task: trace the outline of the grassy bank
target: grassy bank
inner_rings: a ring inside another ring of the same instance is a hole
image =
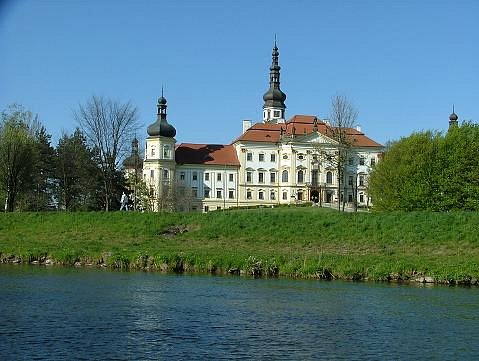
[[[0,214],[0,258],[3,262],[58,263],[70,265],[89,264],[111,267],[159,270],[229,273],[344,279],[397,280],[412,280],[430,276],[437,282],[476,283],[479,276],[479,214],[470,212],[437,213],[425,212],[371,214],[364,213],[346,214],[324,209],[309,208],[240,210],[202,214],[158,214],[125,212],[99,213],[27,213]]]

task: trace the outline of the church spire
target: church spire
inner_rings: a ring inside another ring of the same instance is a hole
[[[272,63],[270,67],[269,85],[270,87],[263,97],[264,102],[263,109],[263,122],[282,123],[284,122],[284,112],[286,107],[284,103],[286,99],[286,94],[283,93],[280,88],[280,71],[281,67],[279,65],[279,53],[276,41],[276,35],[275,38],[272,54]]]

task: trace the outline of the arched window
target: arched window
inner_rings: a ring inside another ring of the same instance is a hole
[[[326,183],[328,184],[332,184],[332,172],[328,171],[326,174]]]
[[[288,182],[288,171],[286,170],[285,169],[282,173],[282,182]]]
[[[298,172],[297,179],[298,183],[303,183],[304,181],[304,172],[303,170],[299,170]]]
[[[168,179],[169,177],[169,173],[167,169],[164,169],[163,172],[163,179]]]

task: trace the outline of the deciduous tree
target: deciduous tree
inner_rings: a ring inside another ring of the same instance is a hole
[[[87,141],[91,148],[97,155],[97,159],[101,172],[103,183],[103,190],[105,209],[107,211],[111,208],[112,204],[113,196],[119,188],[116,182],[124,177],[119,176],[120,162],[128,150],[129,140],[133,138],[134,134],[138,127],[138,120],[137,109],[129,102],[123,104],[117,101],[101,97],[93,96],[84,104],[80,104],[74,115],[87,139]]]
[[[5,196],[5,211],[12,212],[15,208],[17,197],[26,187],[29,183],[33,166],[34,142],[33,131],[35,120],[31,112],[18,105],[12,105],[1,113],[0,128],[0,186]]]

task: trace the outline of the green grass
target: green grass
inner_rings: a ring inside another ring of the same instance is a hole
[[[178,271],[213,272],[240,272],[252,275],[332,278],[336,279],[407,280],[422,276],[431,276],[441,282],[453,281],[464,282],[479,278],[479,214],[471,212],[434,213],[430,212],[386,213],[339,213],[331,210],[312,208],[291,208],[239,210],[203,214],[171,213],[98,212],[92,213],[22,213],[0,214],[0,257],[3,262],[10,262],[15,259],[26,262],[51,260],[63,264],[102,264],[110,267]],[[167,234],[174,228],[188,230],[182,233]]]

